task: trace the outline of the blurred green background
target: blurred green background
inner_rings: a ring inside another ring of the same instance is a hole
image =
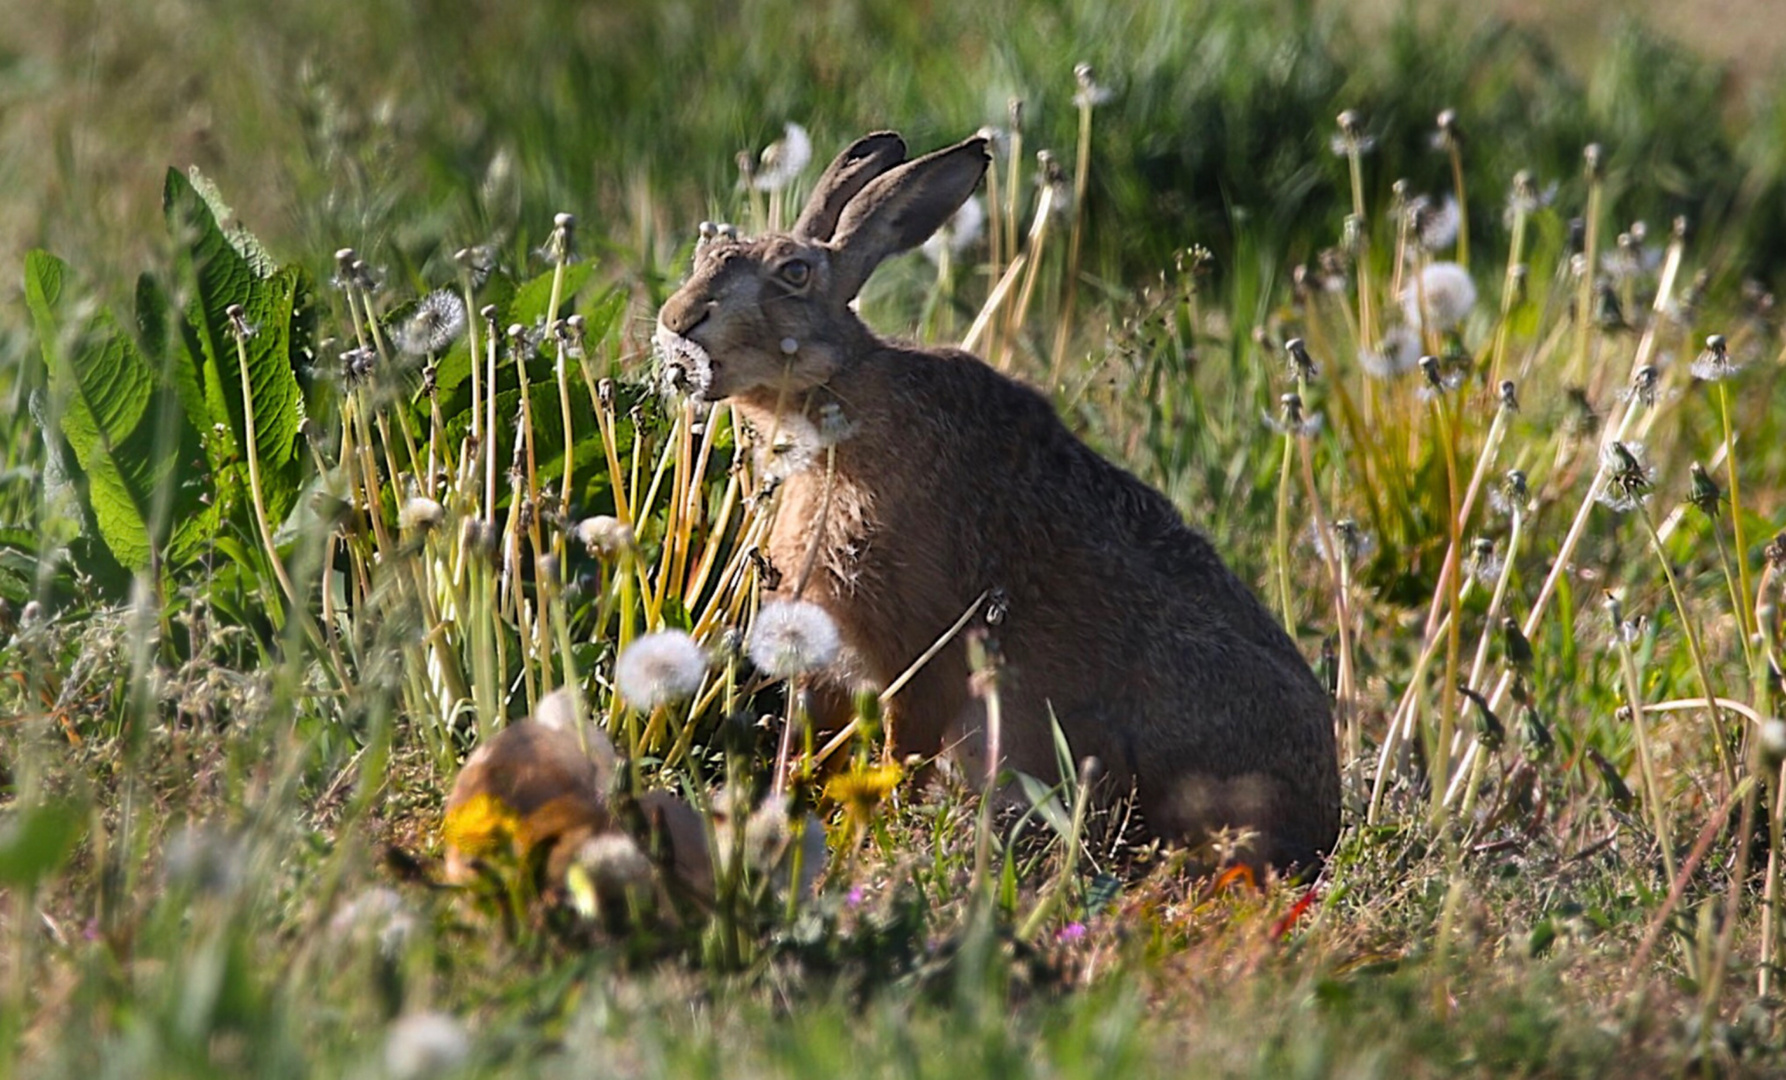
[[[894,126],[923,148],[1005,120],[1011,97],[1025,101],[1026,147],[1054,149],[1070,160],[1075,125],[1073,63],[1087,60],[1116,95],[1098,119],[1091,204],[1091,267],[1118,277],[1157,270],[1176,248],[1199,241],[1226,253],[1238,228],[1293,256],[1331,241],[1344,164],[1326,146],[1338,108],[1357,108],[1381,139],[1368,176],[1379,192],[1403,176],[1420,192],[1447,188],[1446,161],[1425,143],[1437,106],[1456,107],[1468,135],[1475,216],[1492,225],[1514,169],[1569,184],[1587,141],[1608,148],[1613,213],[1657,225],[1682,212],[1708,232],[1739,213],[1748,219],[1724,260],[1735,271],[1771,275],[1786,257],[1786,110],[1774,69],[1786,38],[1786,17],[1765,0],[1679,5],[1505,3],[1467,10],[1441,4],[1052,0],[954,5],[897,0],[542,3],[314,0],[286,5],[178,0],[5,0],[8,45],[0,45],[0,258],[15,268],[27,247],[44,246],[114,282],[126,282],[154,256],[162,169],[195,164],[215,178],[242,218],[281,255],[325,268],[329,251],[346,244],[414,268],[466,244],[542,235],[554,211],[573,210],[639,269],[734,190],[736,151],[762,148],[790,119],[807,125],[821,158],[862,129]],[[7,304],[8,332],[17,336],[17,303]]]

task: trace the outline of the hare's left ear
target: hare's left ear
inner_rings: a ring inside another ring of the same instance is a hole
[[[798,238],[814,241],[830,241],[843,209],[869,182],[905,161],[906,147],[898,133],[882,131],[865,136],[844,150],[824,172],[791,232]]]
[[[833,291],[847,299],[855,296],[875,268],[887,257],[919,245],[939,229],[970,196],[990,163],[986,138],[977,137],[900,165],[875,178],[844,206],[832,240]]]

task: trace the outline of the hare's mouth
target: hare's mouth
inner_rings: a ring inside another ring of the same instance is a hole
[[[689,338],[669,330],[660,324],[654,333],[654,345],[658,360],[661,383],[667,392],[707,399],[714,383],[715,366],[711,356],[703,346]]]

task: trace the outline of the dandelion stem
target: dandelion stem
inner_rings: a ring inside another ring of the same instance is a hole
[[[252,504],[260,537],[277,581],[294,613],[300,605],[297,592],[278,553],[268,518],[261,481],[253,389],[247,353],[246,335],[237,333],[235,340],[242,389],[246,451]]]
[[[1276,521],[1277,564],[1281,615],[1286,632],[1294,638],[1296,631],[1290,581],[1288,503],[1294,447],[1294,435],[1286,431],[1279,479]]]
[[[1590,147],[1591,155],[1588,170],[1588,195],[1584,221],[1584,237],[1583,262],[1577,289],[1575,313],[1577,337],[1568,380],[1580,384],[1587,368],[1593,325],[1593,307],[1599,240],[1599,220],[1601,211],[1602,185],[1598,167],[1598,147]]]
[[[1642,782],[1645,790],[1644,801],[1648,809],[1663,861],[1666,876],[1672,881],[1676,874],[1673,845],[1653,761],[1641,689],[1641,679],[1633,650],[1615,621],[1614,631],[1625,684],[1625,690],[1635,734]]]
[[[1081,94],[1079,109],[1079,125],[1071,223],[1065,272],[1064,292],[1053,349],[1048,385],[1053,386],[1058,382],[1069,346],[1073,324],[1078,286],[1090,162],[1093,106],[1091,93]]]
[[[1444,687],[1451,688],[1456,686],[1461,648],[1460,564],[1462,537],[1462,494],[1458,480],[1454,429],[1443,394],[1434,397],[1432,404],[1437,436],[1444,454],[1449,502],[1448,524],[1450,535],[1444,570],[1447,605],[1451,616],[1446,633],[1446,659]],[[1442,829],[1446,806],[1444,798],[1450,766],[1451,745],[1456,719],[1456,694],[1448,691],[1441,698],[1438,738],[1432,757],[1435,824]]]
[[[1718,384],[1721,418],[1724,436],[1731,516],[1736,556],[1738,588],[1741,596],[1750,596],[1747,552],[1744,531],[1734,428],[1732,424],[1727,380],[1720,380]],[[1754,629],[1752,614],[1747,605],[1738,603],[1736,614],[1743,638],[1746,643]]]
[[[1462,158],[1462,144],[1460,138],[1447,139],[1458,217],[1458,228],[1456,242],[1456,261],[1467,270],[1470,266],[1469,251],[1469,223],[1465,179]]]
[[[1515,202],[1511,227],[1511,237],[1506,274],[1504,278],[1494,341],[1490,356],[1488,381],[1491,386],[1498,383],[1511,331],[1511,315],[1518,287],[1520,268],[1523,262],[1529,216],[1525,200]],[[1467,223],[1459,229],[1462,238],[1462,228],[1467,228]]]
[[[1737,779],[1728,746],[1728,738],[1721,712],[1713,705],[1716,695],[1705,658],[1671,563],[1646,505],[1639,504],[1636,515],[1644,527],[1645,533],[1660,564],[1674,604],[1688,648],[1706,700],[1708,717],[1712,725],[1714,742],[1721,770],[1725,774],[1727,790],[1735,787]]]

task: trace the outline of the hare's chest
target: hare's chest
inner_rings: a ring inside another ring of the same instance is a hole
[[[834,474],[828,479],[822,472],[792,478],[783,485],[768,546],[780,592],[832,596],[846,601],[877,590],[887,577],[877,561],[886,548],[887,536],[880,521],[873,492]]]

